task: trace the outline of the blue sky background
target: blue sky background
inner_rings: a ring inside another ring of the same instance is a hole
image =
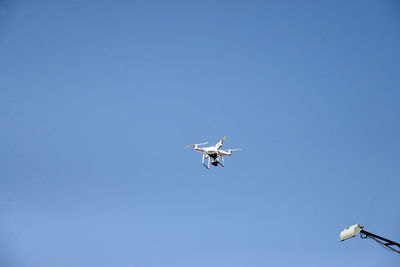
[[[400,4],[395,1],[2,1],[0,7],[0,266],[272,266],[399,266],[400,255],[385,250],[373,241],[358,238],[339,243],[339,232],[356,222],[365,225],[366,230],[400,242],[399,186],[400,144]],[[184,148],[188,144],[207,141],[214,143],[227,135],[226,148],[244,148],[225,161],[225,168],[202,168],[200,154]]]

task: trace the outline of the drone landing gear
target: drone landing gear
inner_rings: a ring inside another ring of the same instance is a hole
[[[222,162],[219,159],[219,157],[207,156],[204,154],[203,153],[202,160],[202,165],[208,169],[210,168],[210,162],[213,166],[217,167],[218,165],[222,165],[220,166],[224,167],[223,161],[224,161],[222,157],[221,156]],[[207,166],[204,162],[207,157],[208,161]]]
[[[218,163],[223,167],[224,167],[223,162],[222,164],[219,160]]]
[[[203,163],[203,167],[204,165],[208,170],[210,168],[208,164],[208,167],[207,165]]]
[[[218,165],[218,164],[222,166],[223,167],[224,167],[224,163],[223,165],[224,160],[222,156],[218,156],[214,158],[213,159],[212,165],[213,164],[216,168]]]
[[[205,159],[205,154],[203,154],[202,159],[202,165],[206,167],[208,170],[210,167],[210,159],[208,156],[208,166],[204,163]]]

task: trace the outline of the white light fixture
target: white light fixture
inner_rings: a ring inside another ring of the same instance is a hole
[[[343,241],[350,238],[354,237],[360,233],[360,232],[364,227],[359,224],[355,224],[355,225],[350,226],[344,229],[340,234],[340,240]]]

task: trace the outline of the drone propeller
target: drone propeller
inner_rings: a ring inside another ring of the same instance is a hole
[[[191,145],[186,146],[184,146],[188,148],[195,147],[201,145],[205,145],[209,143],[207,142],[203,142],[203,143]]]
[[[222,143],[220,144],[224,143],[224,141],[228,138],[224,137],[223,137],[220,142]]]

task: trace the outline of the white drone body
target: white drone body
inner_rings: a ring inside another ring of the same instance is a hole
[[[208,170],[210,167],[210,161],[213,166],[218,167],[216,166],[220,165],[224,168],[224,160],[223,156],[230,156],[232,155],[232,151],[237,151],[242,149],[234,149],[222,150],[223,143],[226,139],[226,137],[223,137],[215,146],[203,147],[199,147],[199,146],[208,144],[208,142],[186,146],[187,147],[192,147],[197,151],[201,152],[203,154],[202,157],[202,163]],[[207,165],[204,163],[205,159],[208,159],[208,163]]]

